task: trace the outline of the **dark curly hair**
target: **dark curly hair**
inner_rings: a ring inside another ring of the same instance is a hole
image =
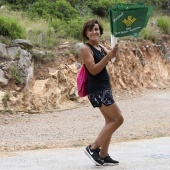
[[[89,39],[86,35],[86,33],[87,29],[91,30],[94,26],[96,24],[98,24],[99,25],[100,35],[104,34],[103,33],[103,27],[97,19],[93,19],[86,21],[84,24],[82,31],[82,36],[85,41]]]

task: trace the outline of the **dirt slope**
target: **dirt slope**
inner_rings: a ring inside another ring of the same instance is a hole
[[[57,55],[55,61],[42,64],[35,64],[35,76],[28,86],[22,90],[15,85],[11,86],[9,99],[6,102],[6,108],[3,110],[11,110],[14,112],[27,112],[31,113],[47,111],[52,111],[73,108],[82,103],[87,101],[86,97],[83,99],[78,97],[77,93],[76,78],[78,71],[79,65],[81,65],[80,58],[77,59],[73,54],[69,53],[70,49],[66,49],[58,48],[56,52]],[[109,62],[107,66],[110,75],[110,79],[114,94],[119,98],[120,97],[125,94],[129,97],[131,97],[148,89],[152,89],[163,88],[169,85],[170,83],[170,36],[163,36],[162,41],[159,45],[149,41],[129,40],[131,39],[123,40],[119,41],[119,51],[118,56],[116,62]],[[109,41],[103,41],[103,45],[108,48],[110,47]]]

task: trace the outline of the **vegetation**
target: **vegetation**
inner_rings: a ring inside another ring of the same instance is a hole
[[[21,25],[19,25],[16,19],[6,17],[0,16],[0,31],[1,35],[9,37],[14,39],[19,38],[26,38],[26,33],[24,29]]]
[[[15,80],[17,84],[22,85],[24,82],[21,77],[21,74],[18,66],[16,65],[11,65],[9,68],[9,73],[11,77],[11,79]]]
[[[64,0],[59,0],[61,1],[50,1],[52,2],[46,1],[38,1],[33,4],[32,4],[31,8],[30,8],[27,10],[28,14],[31,18],[43,18],[48,19],[57,18],[63,20],[61,19],[67,20],[75,18],[77,18],[79,14],[78,15],[78,11],[71,6],[70,3]]]
[[[161,16],[157,18],[158,27],[160,28],[162,32],[166,34],[170,34],[170,24],[169,20],[170,20],[167,16]]]
[[[2,98],[2,102],[5,108],[6,106],[7,108],[7,104],[9,100],[10,94],[8,91],[6,91],[3,96]],[[4,111],[5,111],[5,110],[4,109]]]
[[[47,51],[43,53],[42,51],[42,53],[38,53],[33,50],[30,51],[34,59],[34,61],[39,62],[37,63],[42,63],[52,61],[54,61],[55,56],[53,52],[47,52]]]
[[[5,92],[3,98],[2,96],[2,101],[6,103],[9,99],[9,92],[7,92],[9,91]]]
[[[51,49],[65,40],[81,40],[81,30],[83,22],[89,18],[96,17],[104,24],[105,32],[102,37],[109,39],[110,37],[110,26],[108,20],[108,8],[118,3],[135,3],[140,1],[138,0],[74,0],[14,0],[1,0],[0,5],[1,6],[0,13],[0,29],[1,35],[9,37],[10,39],[21,38],[25,38],[29,40],[36,46]],[[152,24],[152,20],[150,20],[148,26],[141,31],[140,36],[146,39],[151,39],[156,42],[158,37],[156,36],[160,33],[165,33],[170,34],[170,30],[169,17],[164,15],[160,12],[158,17],[154,15],[154,20],[156,24]],[[145,0],[147,5],[154,5],[155,9],[169,9],[168,0]]]

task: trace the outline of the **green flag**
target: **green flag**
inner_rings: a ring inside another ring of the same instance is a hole
[[[132,35],[133,36],[138,36],[139,32],[145,27],[146,27],[147,23],[152,12],[153,8],[152,6],[145,6],[144,4],[138,3],[140,4],[118,4],[115,6],[109,9],[109,11],[111,30],[112,34],[116,37],[120,37]]]

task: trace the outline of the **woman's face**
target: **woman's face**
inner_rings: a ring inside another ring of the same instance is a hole
[[[89,39],[90,40],[94,40],[92,41],[97,40],[98,40],[100,36],[100,31],[98,23],[97,25],[96,23],[92,29],[87,29],[86,34],[86,35]]]

